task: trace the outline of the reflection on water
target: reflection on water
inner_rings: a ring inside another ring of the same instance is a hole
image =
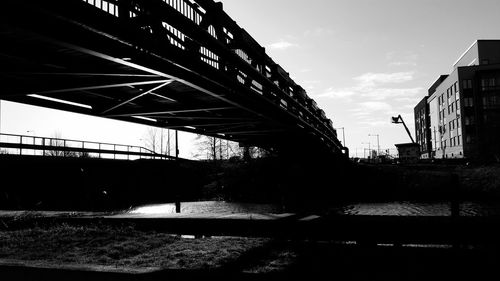
[[[382,215],[401,216],[447,216],[451,215],[450,204],[444,203],[424,203],[402,202],[392,202],[388,203],[363,203],[348,205],[341,208],[336,213],[350,215],[377,215],[384,216]]]
[[[181,202],[181,213],[257,213],[282,213],[281,208],[275,205],[269,204],[234,203],[222,201],[203,201],[199,202]],[[169,203],[167,204],[162,204],[143,206],[130,210],[131,213],[154,214],[175,213],[175,203]]]
[[[386,203],[361,203],[338,206],[330,210],[330,213],[341,215],[376,215],[407,216],[451,216],[450,202],[427,203],[423,202],[388,202]],[[220,213],[255,213],[259,214],[273,213],[277,214],[283,212],[282,208],[276,205],[266,204],[237,203],[221,201],[204,201],[202,202],[185,202],[181,203],[181,213],[190,213],[194,214],[207,213],[215,214]],[[462,202],[460,205],[460,216],[496,216],[500,215],[500,203],[470,202]],[[169,203],[167,204],[160,204],[143,206],[132,209],[129,213],[152,214],[160,214],[175,213],[175,203]]]
[[[336,209],[335,214],[352,215],[374,215],[409,216],[451,216],[451,204],[447,202],[428,203],[422,202],[390,202],[388,203],[363,203],[347,205]],[[500,203],[472,202],[461,202],[459,205],[459,211],[461,216],[496,216],[500,215]]]

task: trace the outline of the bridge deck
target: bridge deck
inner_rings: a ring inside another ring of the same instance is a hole
[[[3,89],[0,98],[8,100],[103,117],[204,134],[253,145],[286,144],[289,140],[319,142],[319,146],[338,153],[341,146],[331,122],[299,85],[294,82],[282,68],[266,55],[264,49],[223,11],[221,5],[209,0],[148,1],[112,0],[101,1],[63,0],[38,1],[20,0],[3,3],[0,12],[0,80]]]

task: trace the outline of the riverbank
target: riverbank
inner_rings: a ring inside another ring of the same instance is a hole
[[[66,225],[56,225],[54,226],[39,226],[18,230],[0,232],[0,258],[7,261],[48,266],[67,265],[111,267],[126,271],[134,271],[148,269],[193,269],[216,268],[234,261],[242,255],[255,248],[263,247],[269,240],[257,238],[237,238],[233,237],[215,238],[187,239],[172,235],[150,231],[146,232],[137,230],[131,226],[115,227],[103,225],[74,226]]]
[[[0,270],[3,280],[25,280],[26,272],[34,272],[32,280],[37,280],[36,272],[43,272],[45,277],[60,276],[80,276],[78,280],[82,280],[82,272],[117,273],[134,274],[125,278],[116,278],[112,280],[151,280],[151,275],[136,275],[152,273],[157,278],[172,279],[170,274],[176,273],[174,280],[184,280],[188,277],[208,278],[216,275],[218,280],[233,280],[237,277],[245,276],[236,280],[291,280],[326,277],[345,280],[424,280],[436,278],[448,281],[450,277],[472,279],[486,277],[495,272],[498,259],[494,248],[474,249],[419,245],[382,245],[347,243],[327,241],[276,240],[241,237],[208,237],[193,239],[188,239],[173,235],[135,229],[133,225],[125,225],[114,227],[102,225],[74,226],[62,225],[41,225],[8,231],[0,230]],[[14,274],[2,274],[11,272],[13,266],[21,269]],[[62,277],[54,280],[67,280]],[[50,269],[48,274],[46,268]]]
[[[456,165],[424,164],[402,165],[387,165],[375,164],[369,165],[363,164],[353,166],[349,173],[350,181],[346,181],[346,186],[342,187],[338,194],[348,200],[356,201],[383,202],[403,200],[408,201],[448,201],[457,199],[461,200],[500,201],[500,165],[496,164],[482,165],[468,165],[464,164]]]

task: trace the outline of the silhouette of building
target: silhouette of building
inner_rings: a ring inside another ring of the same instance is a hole
[[[448,75],[441,75],[428,90],[428,95],[414,107],[415,118],[416,138],[422,152],[421,158],[493,158],[500,159],[500,40],[477,40],[455,63],[452,73]]]

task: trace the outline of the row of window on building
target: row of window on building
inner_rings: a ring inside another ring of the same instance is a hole
[[[441,147],[443,148],[450,147],[456,147],[461,145],[461,141],[462,137],[463,136],[459,135],[458,136],[451,138],[447,140],[443,140],[441,143]]]

